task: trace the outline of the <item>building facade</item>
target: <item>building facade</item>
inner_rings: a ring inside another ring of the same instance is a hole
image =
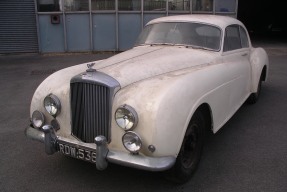
[[[35,27],[37,31],[38,48],[38,52],[44,53],[57,52],[75,52],[98,51],[121,51],[126,50],[132,47],[137,37],[146,23],[153,19],[164,16],[186,14],[212,14],[225,15],[237,17],[238,0],[24,0],[27,1],[34,1]],[[18,0],[9,0],[13,2]]]

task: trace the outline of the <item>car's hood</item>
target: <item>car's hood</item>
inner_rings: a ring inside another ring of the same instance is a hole
[[[144,46],[142,47],[137,47],[125,52],[112,57],[101,62],[96,64],[95,68],[100,71],[109,75],[116,79],[120,83],[121,87],[123,87],[136,82],[156,76],[157,76],[171,72],[185,69],[195,67],[200,65],[204,65],[218,62],[218,58],[219,53],[205,50],[194,49],[190,48],[186,48],[182,46],[176,46],[172,47],[168,46]]]

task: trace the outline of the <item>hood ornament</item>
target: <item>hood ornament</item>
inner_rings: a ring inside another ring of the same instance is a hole
[[[87,64],[88,70],[87,68],[86,72],[96,72],[97,70],[92,68],[95,64],[95,62],[91,62],[93,63],[89,63]]]

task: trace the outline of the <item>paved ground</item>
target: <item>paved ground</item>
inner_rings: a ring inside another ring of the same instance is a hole
[[[48,156],[44,153],[44,148],[43,144],[26,139],[24,135],[24,128],[29,124],[29,105],[34,91],[39,83],[53,71],[79,63],[109,57],[110,54],[95,55],[91,54],[49,55],[42,56],[36,55],[0,56],[0,191],[93,191],[181,191],[220,191],[277,191],[283,192],[287,191],[287,117],[287,50],[284,45],[276,46],[272,44],[262,44],[267,48],[270,55],[270,75],[269,82],[263,85],[262,97],[256,105],[244,105],[224,127],[206,143],[202,159],[199,168],[189,183],[179,186],[165,181],[160,173],[153,173],[131,169],[111,164],[105,172],[99,172],[92,164],[65,157],[59,154]]]

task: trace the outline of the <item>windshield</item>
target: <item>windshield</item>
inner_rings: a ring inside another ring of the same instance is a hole
[[[149,25],[145,27],[138,39],[135,46],[144,45],[182,45],[189,46],[195,48],[200,48],[218,51],[220,50],[221,34],[221,30],[217,27],[210,25],[199,23],[169,22],[164,23],[158,23]]]

